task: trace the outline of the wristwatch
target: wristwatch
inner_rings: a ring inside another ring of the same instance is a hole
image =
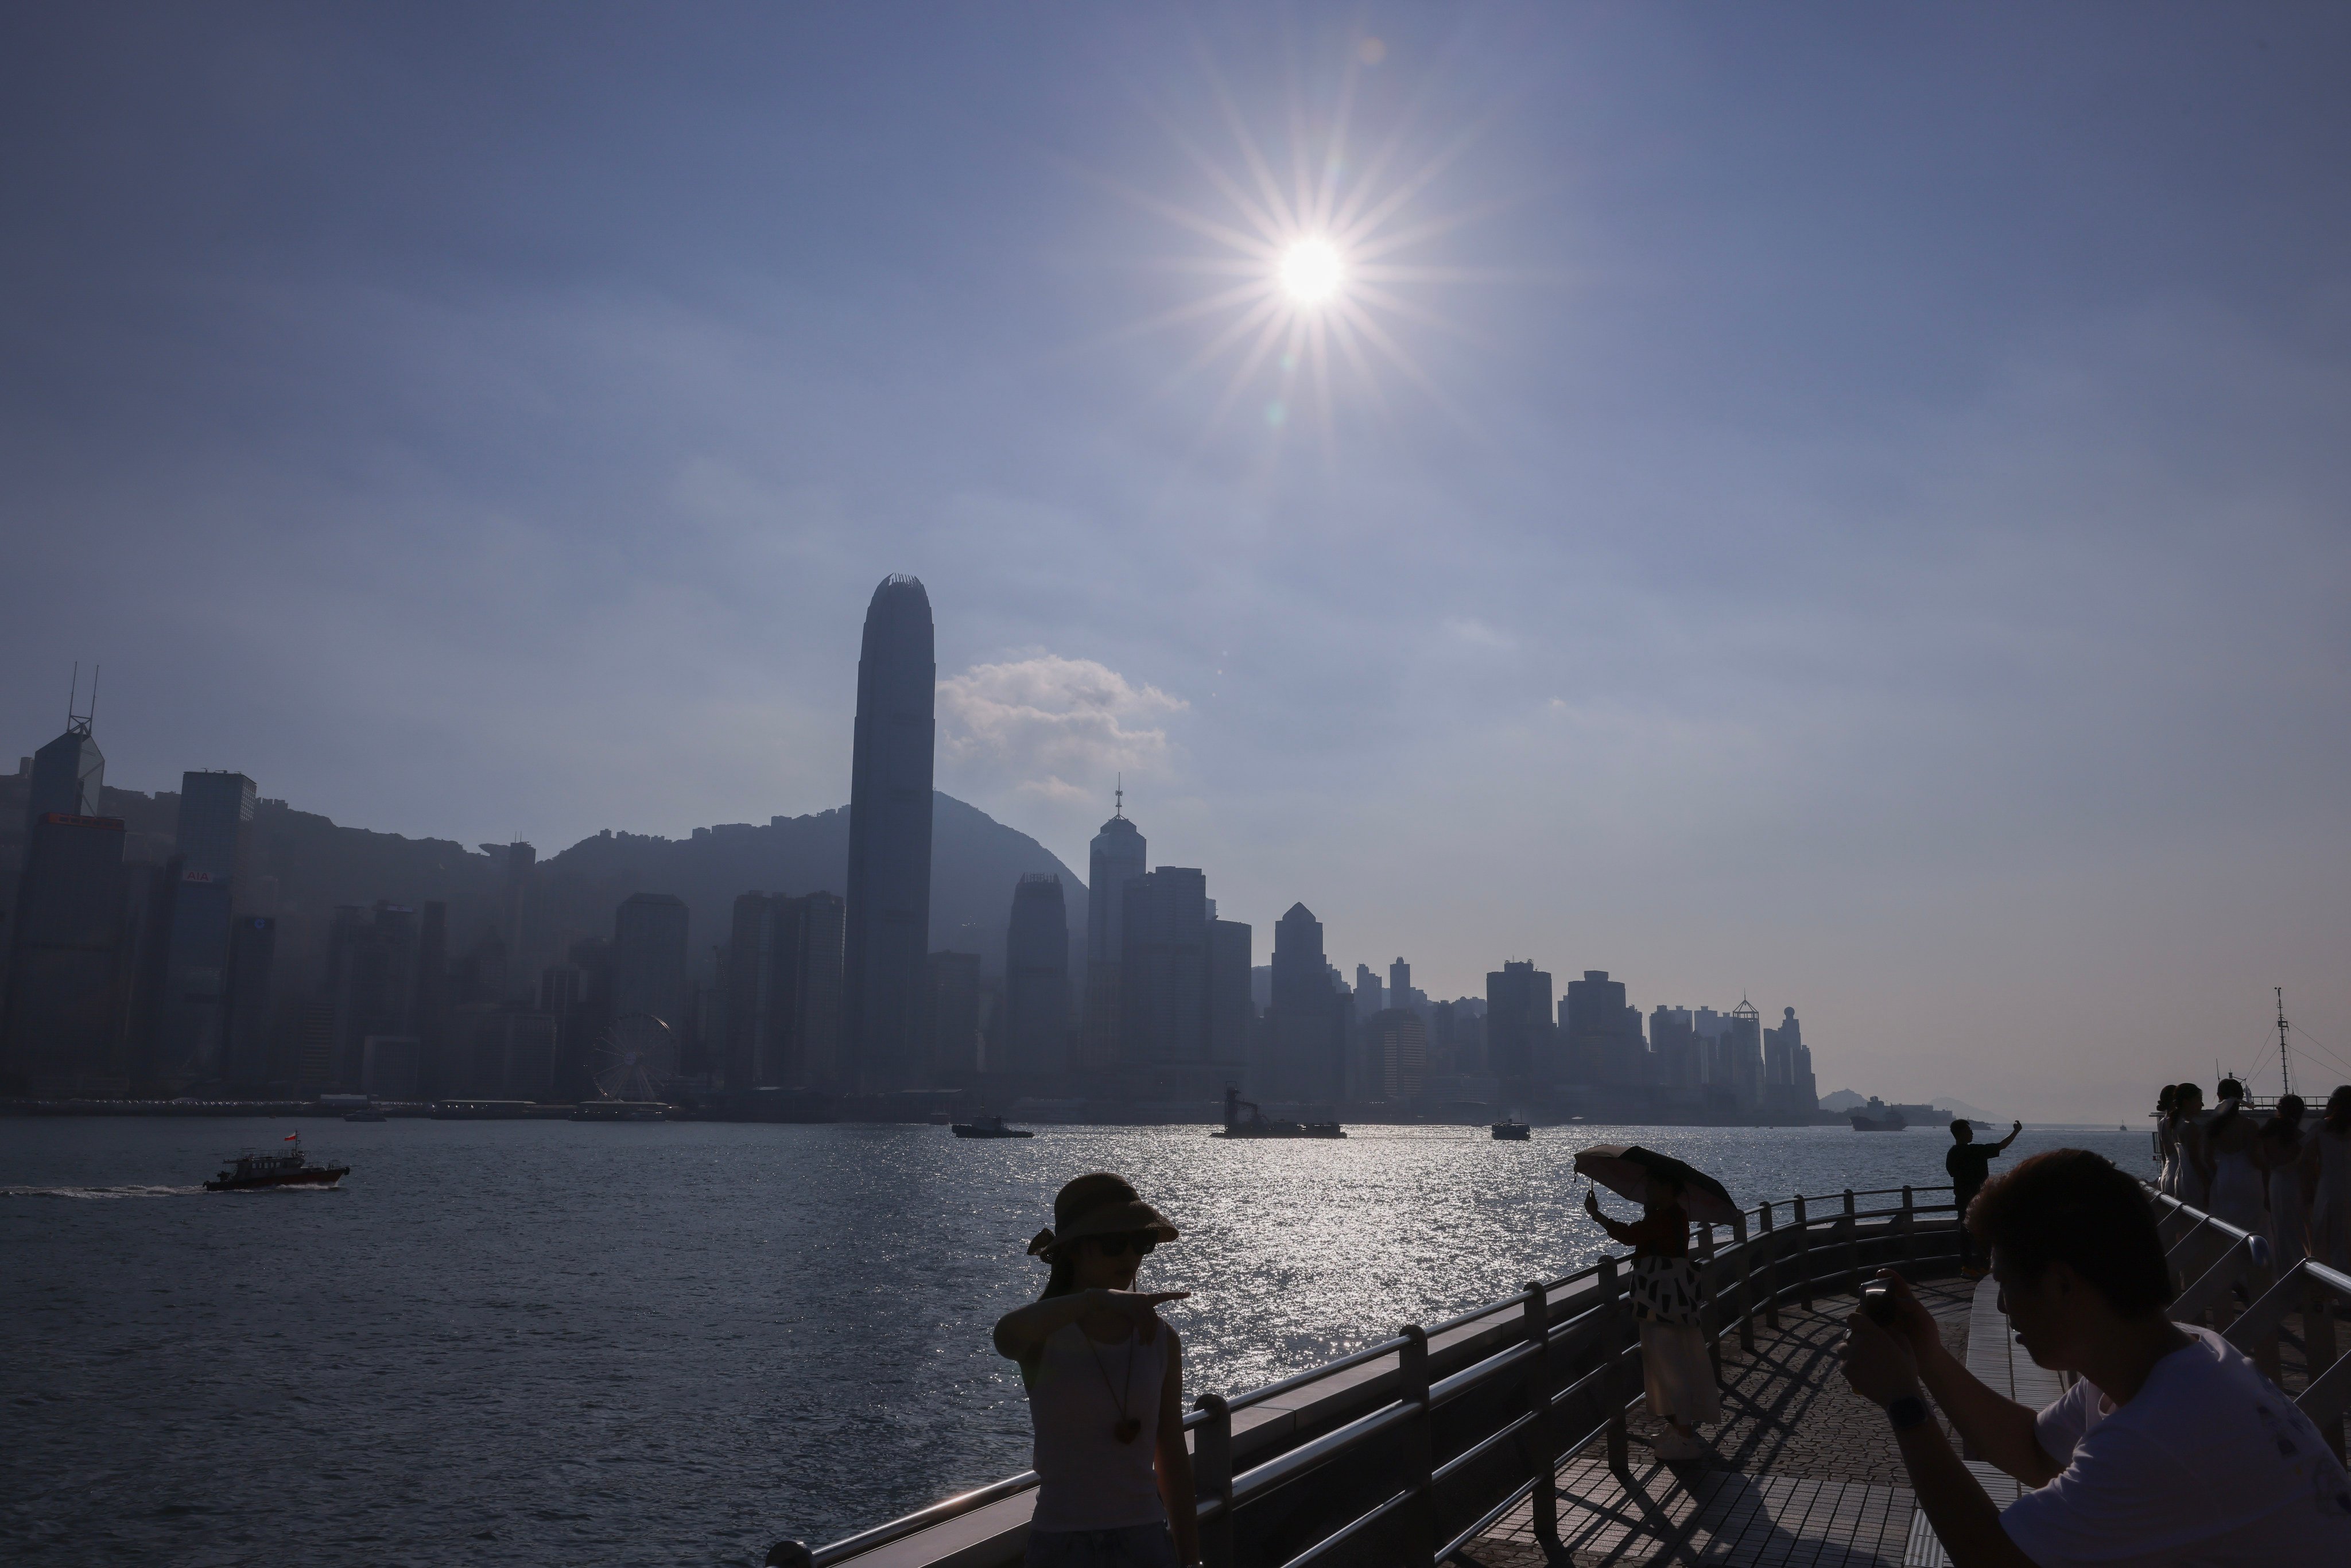
[[[1928,1420],[1930,1413],[1927,1403],[1917,1394],[1908,1394],[1896,1398],[1884,1407],[1894,1429],[1898,1432],[1909,1429]]]

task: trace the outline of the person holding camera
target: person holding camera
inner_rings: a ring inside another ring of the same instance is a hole
[[[1985,1385],[1943,1346],[1935,1321],[1892,1270],[1882,1270],[1870,1300],[1849,1318],[1844,1372],[1852,1387],[1886,1409],[1917,1500],[1955,1568],[2145,1568],[2187,1563],[2240,1568],[2351,1563],[2351,1482],[2308,1418],[2241,1353],[2211,1331],[2170,1321],[2171,1280],[2144,1188],[2093,1152],[2060,1149],[2032,1156],[1986,1186],[1967,1220],[1990,1254],[2003,1308],[2019,1343],[2039,1365],[2078,1375],[2065,1394],[2037,1413]],[[2032,1489],[2001,1511],[1962,1464],[1927,1406],[1928,1395],[1979,1455]]]

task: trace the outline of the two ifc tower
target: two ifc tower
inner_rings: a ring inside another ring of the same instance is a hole
[[[923,1008],[929,931],[936,685],[934,624],[926,591],[912,575],[885,577],[872,596],[863,625],[854,728],[844,942],[844,1041],[858,1087],[870,1092],[911,1087],[922,1057]]]

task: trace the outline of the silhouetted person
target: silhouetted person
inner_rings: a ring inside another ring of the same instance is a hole
[[[1177,1235],[1176,1228],[1115,1174],[1092,1173],[1067,1183],[1054,1199],[1054,1226],[1040,1232],[1029,1249],[1050,1262],[1050,1280],[1039,1301],[1004,1315],[994,1330],[995,1349],[1019,1364],[1030,1406],[1039,1487],[1025,1559],[1030,1568],[1176,1568],[1198,1563],[1196,1500],[1185,1437],[1181,1346],[1175,1331],[1157,1317],[1157,1305],[1186,1297],[1186,1291],[1139,1292],[1132,1288],[1144,1256]]]
[[[1894,1323],[1883,1328],[1858,1310],[1848,1320],[1844,1375],[1856,1392],[1886,1407],[1917,1500],[1955,1568],[2144,1568],[2179,1563],[2265,1568],[2351,1563],[2351,1483],[2310,1420],[2238,1350],[2211,1331],[2170,1321],[2171,1277],[2144,1186],[2098,1155],[2067,1148],[2032,1155],[1984,1189],[1969,1223],[1991,1258],[2009,1325],[2033,1363],[2079,1378],[2038,1413],[1988,1387],[1944,1346],[1936,1322],[1891,1269],[1879,1271],[1896,1299]],[[1973,1452],[2031,1489],[2001,1511],[1953,1450],[1921,1393],[1931,1396]]]
[[[1987,1182],[1989,1161],[2003,1153],[2021,1133],[2021,1121],[2013,1122],[2011,1134],[1995,1145],[1980,1145],[1974,1144],[1972,1124],[1962,1117],[1949,1124],[1954,1144],[1946,1155],[1946,1169],[1952,1181],[1960,1230],[1963,1275],[1970,1279],[1980,1279],[1989,1271],[1987,1262],[1980,1258],[1967,1224],[1968,1208]]]
[[[1602,1211],[1595,1192],[1586,1191],[1585,1210],[1614,1239],[1635,1247],[1630,1292],[1639,1329],[1647,1409],[1667,1423],[1670,1432],[1653,1446],[1660,1459],[1694,1461],[1710,1451],[1694,1428],[1721,1419],[1719,1391],[1700,1327],[1701,1281],[1689,1254],[1690,1222],[1680,1185],[1664,1176],[1651,1175],[1642,1220],[1629,1226],[1612,1219]]]

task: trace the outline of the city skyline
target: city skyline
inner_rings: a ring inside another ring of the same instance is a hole
[[[2335,305],[2346,225],[2342,16],[2264,8],[2163,15],[2122,52],[2096,16],[1732,17],[1663,29],[1626,17],[1379,9],[1281,25],[1238,6],[1196,16],[943,17],[917,45],[872,18],[746,13],[581,23],[561,59],[509,63],[474,17],[334,16],[298,29],[164,16],[121,35],[70,11],[26,17],[0,177],[47,239],[11,254],[9,579],[0,590],[1,722],[24,753],[50,738],[73,659],[104,662],[111,775],[141,789],[228,768],[311,810],[380,831],[552,844],[833,810],[848,800],[858,603],[886,571],[923,577],[939,600],[937,784],[1078,865],[1121,771],[1159,854],[1207,871],[1222,906],[1259,936],[1302,901],[1345,964],[1407,955],[1431,993],[1467,994],[1505,956],[1630,977],[1640,1004],[1799,1000],[1810,1040],[1872,1082],[2085,1118],[2126,1114],[2159,1082],[2258,1061],[2272,984],[2333,1054],[2351,1061],[2351,825],[2342,442],[2351,402]],[[1287,180],[1293,118],[1318,156],[1345,89],[1352,117],[1335,203],[1398,195],[1380,287],[1416,311],[1375,313],[1426,383],[1377,351],[1289,396],[1279,340],[1236,382],[1258,340],[1192,309],[1232,255],[1185,222],[1227,218],[1240,127]]]

